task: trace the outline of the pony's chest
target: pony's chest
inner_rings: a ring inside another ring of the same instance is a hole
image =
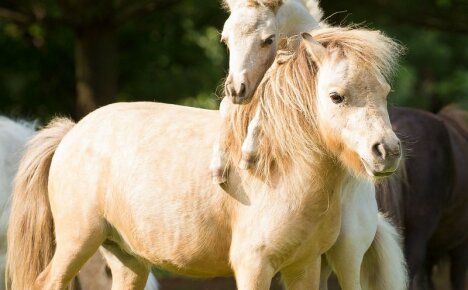
[[[320,204],[316,199],[312,201],[305,199],[286,202],[278,200],[272,204],[267,202],[257,206],[253,204],[250,210],[245,210],[239,218],[233,230],[233,248],[237,247],[236,241],[246,250],[252,249],[264,251],[278,268],[282,265],[291,263],[306,256],[319,255],[328,250],[336,240],[339,232],[341,221],[341,211],[340,200],[338,196],[326,196],[327,203]]]

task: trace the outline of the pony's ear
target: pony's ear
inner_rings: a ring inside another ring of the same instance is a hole
[[[231,12],[232,10],[233,4],[234,6],[234,1],[232,0],[222,0],[221,2],[222,8],[226,10],[227,12]]]
[[[320,43],[313,39],[312,35],[306,32],[302,32],[304,33],[301,33],[301,37],[305,44],[307,50],[314,62],[318,64],[322,63],[325,57],[327,52],[325,47]]]
[[[271,0],[267,1],[264,1],[264,5],[266,6],[273,11],[274,14],[276,14],[278,10],[283,4],[283,0]]]
[[[283,4],[283,0],[240,0],[240,2],[245,1],[244,4],[247,4],[247,6],[256,7],[265,7],[269,9],[275,14],[276,14],[278,10]],[[234,0],[222,0],[225,2],[231,2]]]

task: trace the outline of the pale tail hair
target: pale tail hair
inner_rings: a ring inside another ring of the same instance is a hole
[[[10,222],[8,230],[8,245],[6,271],[6,288],[17,290],[32,290],[36,279],[49,263],[52,258],[55,249],[54,232],[54,226],[48,198],[48,182],[49,168],[56,149],[62,139],[75,124],[68,119],[64,118],[57,118],[37,134],[28,144],[26,152],[22,158],[14,184]]]
[[[361,272],[362,290],[406,290],[408,286],[408,282],[405,259],[404,255],[401,248],[401,238],[396,229],[385,216],[379,214],[377,231],[374,239],[369,249],[364,256]]]

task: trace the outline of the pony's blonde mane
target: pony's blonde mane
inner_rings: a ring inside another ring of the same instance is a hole
[[[327,151],[318,128],[316,109],[316,79],[318,67],[309,54],[306,45],[303,40],[295,51],[283,50],[278,52],[275,63],[268,71],[250,103],[246,105],[234,106],[223,129],[226,135],[225,142],[225,148],[229,148],[231,161],[236,165],[239,160],[242,143],[246,137],[248,125],[258,106],[262,114],[260,144],[257,156],[257,174],[264,178],[269,179],[273,171],[283,174],[293,173],[291,169],[310,165]],[[390,80],[402,47],[378,31],[335,27],[314,30],[311,34],[315,40],[330,50],[339,50],[342,56],[366,69],[371,73]]]
[[[239,159],[240,148],[246,136],[246,129],[257,108],[260,107],[262,116],[260,139],[261,143],[257,156],[257,170],[265,177],[270,176],[270,172],[273,168],[285,173],[290,168],[291,160],[311,160],[305,155],[311,150],[321,152],[316,147],[317,130],[313,127],[316,123],[314,109],[315,81],[310,81],[316,74],[317,68],[308,56],[302,44],[298,51],[292,55],[283,50],[282,54],[288,54],[288,60],[281,64],[276,64],[271,68],[258,88],[252,100],[249,104],[234,107],[230,114],[224,132],[228,132],[226,148],[231,148],[232,161],[236,164]]]
[[[386,81],[390,83],[396,68],[398,59],[404,50],[403,46],[392,39],[386,36],[381,32],[377,30],[371,30],[362,28],[344,27],[326,27],[310,32],[315,40],[321,43],[329,49],[337,48],[343,52],[346,58],[349,58],[370,70],[377,75],[381,75]]]

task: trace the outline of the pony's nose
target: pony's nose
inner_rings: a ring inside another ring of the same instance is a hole
[[[241,100],[245,97],[246,93],[246,87],[245,83],[241,83],[239,87],[237,89],[233,82],[230,82],[226,84],[226,88],[228,96],[229,96],[236,99]]]
[[[385,160],[389,158],[393,159],[400,158],[401,154],[401,145],[399,140],[396,144],[392,146],[381,142],[375,143],[372,146],[372,152],[374,156],[375,157],[380,159]]]
[[[238,96],[241,100],[242,99],[245,97],[246,87],[244,83],[241,83],[240,88],[238,92]]]

